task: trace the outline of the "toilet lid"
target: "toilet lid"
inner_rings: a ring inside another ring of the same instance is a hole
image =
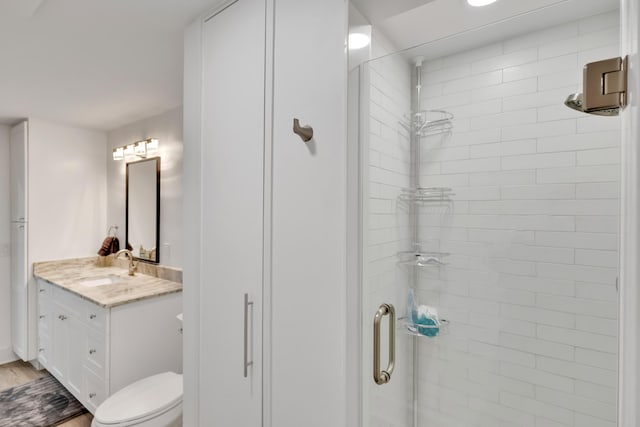
[[[182,375],[171,372],[164,372],[138,381],[120,390],[111,396],[99,406],[95,414],[96,421],[103,424],[118,424],[145,418],[161,412],[176,405],[182,400],[183,390]]]

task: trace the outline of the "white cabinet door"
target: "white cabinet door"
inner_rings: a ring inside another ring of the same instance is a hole
[[[67,330],[68,342],[67,346],[68,350],[67,380],[66,385],[69,390],[76,396],[82,396],[84,388],[83,367],[87,354],[86,350],[87,346],[87,333],[86,329],[78,319],[70,315],[69,318],[65,321]]]
[[[345,379],[346,329],[345,310],[346,284],[346,165],[346,59],[345,54],[346,2],[342,0],[277,0],[275,4],[273,123],[272,261],[271,336],[271,425],[275,427],[312,426],[343,426],[346,409]],[[293,117],[314,128],[314,139],[305,145],[291,130]]]
[[[28,302],[29,295],[28,292],[26,250],[26,243],[27,223],[11,223],[11,298],[12,340],[13,350],[18,356],[24,360],[29,360],[28,337],[28,327],[29,323]]]
[[[263,233],[264,85],[265,53],[265,0],[239,0],[212,17],[204,24],[203,37],[202,217],[201,277],[200,302],[207,309],[201,311],[201,361],[200,414],[199,425],[241,426],[245,427],[260,426],[262,413],[262,361],[261,354],[262,332]],[[245,307],[244,294],[254,304]],[[245,372],[245,353],[247,361],[254,361]]]
[[[26,205],[27,175],[27,139],[28,137],[27,122],[22,122],[11,129],[11,143],[10,147],[11,159],[10,179],[11,183],[11,221],[27,221]]]
[[[52,309],[53,318],[51,335],[52,341],[52,348],[50,360],[50,371],[60,382],[64,382],[66,377],[68,358],[68,350],[69,336],[67,324],[69,317],[67,312],[54,303]]]
[[[51,311],[53,315],[51,337],[51,355],[48,362],[50,372],[66,387],[77,397],[82,395],[84,389],[83,364],[85,358],[85,354],[87,335],[86,330],[75,314],[74,314],[67,308],[54,302]]]

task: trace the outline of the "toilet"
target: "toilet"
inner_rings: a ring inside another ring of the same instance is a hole
[[[130,426],[143,427],[182,427],[183,385],[182,375],[171,372],[166,372],[142,379],[129,385],[110,396],[99,406],[94,416],[91,427],[126,427]]]

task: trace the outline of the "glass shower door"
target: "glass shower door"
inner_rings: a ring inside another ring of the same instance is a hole
[[[404,245],[401,241],[409,237],[409,217],[405,214],[397,215],[397,205],[402,189],[410,187],[409,154],[410,147],[409,132],[399,124],[409,107],[411,100],[409,89],[411,75],[402,73],[395,73],[396,79],[390,77],[386,80],[389,94],[394,93],[389,105],[389,111],[381,111],[380,81],[399,64],[399,58],[393,57],[365,63],[360,69],[361,161],[363,175],[361,180],[362,208],[362,251],[363,263],[361,297],[362,319],[362,343],[363,359],[361,375],[362,379],[363,426],[378,426],[401,427],[412,425],[413,413],[413,343],[404,336],[398,336],[401,319],[404,315],[406,295],[405,286],[397,286],[409,280],[408,270],[397,269],[397,254]],[[379,168],[381,161],[392,170]]]
[[[618,10],[612,10],[482,45],[467,45],[446,40],[378,58],[362,65],[360,86],[361,275],[362,427],[617,427],[618,296],[617,292],[620,152],[620,123],[617,117],[595,117],[572,111],[562,104],[567,95],[581,88],[583,63],[618,56],[619,42]],[[389,378],[383,371],[389,371],[389,356],[395,356]]]

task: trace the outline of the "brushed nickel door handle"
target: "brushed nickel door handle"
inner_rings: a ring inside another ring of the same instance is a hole
[[[248,369],[253,363],[253,361],[249,361],[248,349],[249,345],[249,306],[253,306],[253,302],[249,300],[248,293],[245,293],[244,296],[244,361],[243,365],[244,373],[244,378],[248,378]]]
[[[373,329],[373,377],[376,384],[381,385],[385,384],[389,382],[395,366],[395,310],[393,305],[384,303],[380,306],[374,316]],[[385,315],[389,315],[389,357],[387,369],[381,371],[380,366],[380,322]]]

